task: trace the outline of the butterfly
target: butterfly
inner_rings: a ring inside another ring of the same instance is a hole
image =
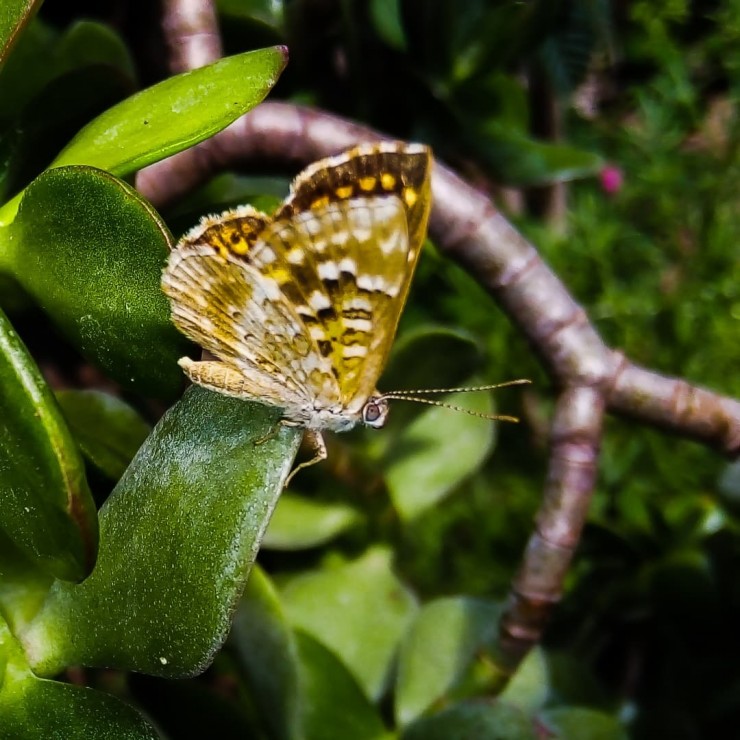
[[[293,471],[327,458],[322,431],[344,432],[361,423],[371,427],[382,427],[388,415],[388,397],[377,392],[376,385],[388,356],[425,236],[431,203],[431,152],[426,145],[384,142],[362,145],[309,166],[293,182],[289,196],[271,217],[247,205],[205,219],[182,238],[171,254],[162,276],[162,288],[170,300],[173,323],[185,334],[217,359],[197,362],[185,357],[178,362],[191,381],[214,391],[281,408],[283,423],[303,427],[316,456]]]
[[[425,146],[392,141],[362,145],[309,166],[293,182],[289,196],[271,217],[247,205],[204,219],[177,243],[163,272],[162,287],[170,302],[173,323],[187,336],[216,358],[197,362],[185,356],[178,362],[192,382],[221,393],[280,408],[283,424],[302,427],[316,455],[294,469],[285,484],[301,469],[328,457],[322,432],[345,432],[359,424],[381,428],[387,419],[390,400],[401,399],[442,406],[446,404],[416,396],[420,391],[377,392],[376,385],[388,357],[426,232],[431,203],[431,150]],[[488,389],[530,381],[521,380],[466,389],[429,389],[425,393]],[[486,415],[451,407],[477,416],[515,421],[514,417]]]

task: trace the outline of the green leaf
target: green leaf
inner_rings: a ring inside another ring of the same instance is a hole
[[[65,390],[57,392],[56,397],[65,417],[67,424],[84,456],[103,473],[114,481],[119,479],[152,429],[134,409],[117,397],[95,390]]]
[[[108,25],[88,20],[74,22],[61,37],[56,50],[63,71],[93,65],[106,65],[121,71],[129,78],[135,79],[135,69],[133,60],[123,39]]]
[[[0,651],[8,660],[7,670],[0,672],[4,679],[0,687],[0,737],[16,740],[36,740],[40,738],[74,740],[155,740],[160,737],[156,731],[138,712],[112,696],[84,687],[38,678],[30,671],[21,650],[3,624],[0,628]]]
[[[87,167],[67,167],[45,172],[28,187],[16,220],[10,230],[9,250],[3,255],[17,280],[47,313],[80,351],[116,380],[144,394],[172,398],[184,382],[177,361],[189,346],[171,323],[168,301],[160,289],[161,272],[171,245],[169,231],[154,210],[131,187],[107,173]]]
[[[396,438],[385,463],[385,477],[394,505],[404,520],[411,520],[435,505],[481,466],[493,448],[495,439],[495,426],[492,422],[450,409],[432,407],[417,417]],[[487,392],[453,394],[438,400],[479,413],[490,414],[493,410],[491,394]]]
[[[253,444],[276,426],[279,411],[192,387],[155,427],[100,512],[101,544],[97,565],[91,577],[76,587],[55,583],[43,608],[22,639],[36,672],[47,676],[68,665],[113,666],[166,677],[193,675],[205,669],[224,640],[265,529],[290,468],[301,431],[280,426],[272,438],[259,445]]]
[[[347,505],[334,503],[319,502],[286,492],[281,497],[264,538],[263,547],[279,550],[297,550],[319,546],[331,540],[358,522],[361,516],[358,511]]]
[[[275,83],[287,61],[286,47],[272,47],[222,59],[210,65],[172,77],[125,100],[99,116],[80,131],[50,166],[55,167],[85,164],[104,169],[119,176],[124,176],[194,145],[220,131],[260,102]],[[7,203],[0,211],[0,224],[8,224],[15,216],[20,196]]]
[[[0,67],[3,65],[23,29],[41,4],[41,0],[5,0],[0,7]]]
[[[390,668],[400,640],[416,608],[415,598],[396,577],[391,570],[391,553],[383,548],[374,548],[355,561],[336,567],[307,573],[292,579],[282,591],[282,599],[287,614],[293,625],[311,634],[335,652],[350,670],[371,699],[377,699],[382,693],[388,681]]]
[[[501,702],[470,701],[456,704],[437,714],[423,718],[408,727],[401,736],[401,740],[536,740],[538,736],[533,727],[532,721],[516,708]]]
[[[94,565],[98,537],[96,511],[85,477],[84,466],[54,398],[35,364],[4,314],[0,310],[0,507],[3,511],[1,526],[18,547],[22,549],[38,567],[60,579],[81,580]]]
[[[299,654],[299,683],[302,699],[301,727],[303,731],[302,736],[307,740],[385,740],[388,736],[377,711],[368,701],[359,685],[343,664],[334,654],[308,634],[297,632],[296,638]]]
[[[399,0],[371,0],[370,11],[372,21],[379,36],[392,48],[402,51],[406,50],[406,40],[403,25]]]
[[[274,30],[280,30],[283,25],[285,8],[283,0],[218,0],[217,5],[220,16],[228,17],[230,24],[237,20],[248,21],[257,21]]]
[[[500,699],[523,710],[529,714],[533,714],[543,706],[551,693],[551,685],[548,665],[543,650],[539,647],[532,650],[518,667],[516,672],[499,696]]]
[[[468,141],[478,155],[495,174],[497,178],[507,184],[518,186],[546,185],[595,175],[603,169],[605,163],[602,157],[594,153],[567,145],[535,140],[518,131],[513,131],[493,120],[476,127],[467,135]]]
[[[21,550],[16,547],[4,531],[0,530],[0,589],[0,612],[14,634],[18,634],[33,618],[41,606],[54,579],[51,575],[42,571]],[[3,672],[0,669],[0,685]]]
[[[397,723],[403,726],[416,719],[446,694],[463,676],[470,666],[478,651],[495,636],[501,609],[496,603],[462,597],[452,597],[429,602],[422,607],[404,638],[400,651],[395,696],[395,714]]]
[[[562,707],[544,711],[539,718],[546,728],[553,733],[555,737],[571,740],[627,740],[628,734],[618,719],[605,713],[586,708],[572,707]]]
[[[33,677],[28,679],[23,687],[5,701],[0,693],[0,710],[2,717],[4,737],[20,740],[37,740],[41,738],[72,740],[156,740],[161,737],[152,725],[134,709],[113,696],[88,688]]]
[[[119,175],[129,174],[145,166],[201,142],[224,128],[262,101],[277,80],[287,61],[287,49],[278,46],[223,58],[212,64],[170,78],[136,94],[101,115],[82,130],[61,153],[53,165],[89,164]]]
[[[275,740],[291,740],[300,736],[300,713],[301,699],[299,691],[298,650],[294,635],[285,617],[278,595],[269,579],[259,567],[255,566],[252,570],[246,590],[237,610],[230,638],[230,642],[236,650],[247,679],[256,707],[267,729],[269,737]]]

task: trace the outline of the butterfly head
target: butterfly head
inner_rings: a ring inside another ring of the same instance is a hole
[[[383,427],[387,419],[389,411],[389,403],[387,398],[383,396],[371,396],[362,408],[362,421],[366,426],[374,428],[379,428]]]

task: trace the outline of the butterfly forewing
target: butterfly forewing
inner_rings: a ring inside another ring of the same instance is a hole
[[[339,388],[338,403],[351,408],[355,399],[360,407],[373,391],[391,344],[413,266],[409,264],[409,245],[405,212],[398,198],[391,195],[353,199],[325,204],[274,222],[265,231],[253,248],[248,260],[263,274],[275,280],[306,326],[320,353],[328,362]]]
[[[277,219],[287,214],[307,210],[326,203],[366,196],[395,194],[402,202],[407,212],[408,231],[412,254],[417,254],[423,243],[431,204],[431,153],[427,146],[397,142],[379,142],[359,146],[339,155],[318,161],[307,168],[294,180],[289,197],[276,214]]]
[[[430,205],[430,153],[426,146],[382,143],[362,146],[310,166],[294,182],[291,194],[271,219],[248,206],[205,220],[182,239],[165,269],[162,285],[171,302],[174,323],[188,336],[244,377],[222,391],[245,395],[286,410],[286,417],[315,428],[348,428],[356,419],[375,386],[388,354],[423,241]],[[343,417],[350,424],[336,424],[333,415]],[[203,376],[190,375],[198,383]]]

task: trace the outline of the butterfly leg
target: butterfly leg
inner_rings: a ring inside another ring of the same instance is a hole
[[[312,447],[315,454],[310,460],[301,463],[293,469],[286,480],[284,488],[287,488],[293,477],[302,469],[313,465],[326,459],[328,455],[326,445],[320,432],[315,430],[307,429],[305,432],[304,440]]]
[[[286,427],[297,426],[299,425],[287,420],[283,419],[273,425],[267,433],[253,442],[256,447],[274,438],[282,426]]]

